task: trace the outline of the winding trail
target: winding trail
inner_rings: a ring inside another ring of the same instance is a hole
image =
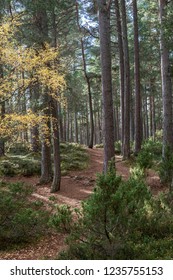
[[[90,157],[88,168],[84,170],[78,171],[74,171],[70,172],[68,176],[62,177],[61,188],[59,192],[54,194],[50,194],[50,184],[45,185],[41,186],[37,186],[38,177],[31,177],[29,178],[25,177],[9,178],[5,180],[11,181],[26,182],[24,183],[35,185],[34,198],[50,203],[50,199],[49,198],[53,196],[54,203],[61,204],[66,204],[72,207],[80,207],[81,201],[86,199],[92,192],[94,187],[97,173],[102,172],[103,164],[103,149],[86,149]],[[7,252],[0,251],[0,259],[24,260],[45,259],[55,259],[56,255],[66,247],[64,240],[67,235],[59,233],[54,233],[42,238],[38,243],[28,245],[27,247]],[[161,190],[163,190],[158,177],[153,171],[148,171],[147,182],[152,190],[153,194],[157,194]],[[120,156],[116,156],[116,166],[117,174],[122,175],[123,179],[127,179],[129,175],[129,168],[127,164],[123,162]]]

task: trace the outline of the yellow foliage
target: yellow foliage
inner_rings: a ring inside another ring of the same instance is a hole
[[[63,92],[66,86],[64,76],[62,73],[62,65],[60,65],[59,54],[58,50],[45,43],[44,49],[36,49],[34,46],[29,48],[25,45],[20,45],[18,41],[15,39],[16,35],[19,31],[20,22],[17,17],[10,21],[6,16],[0,26],[0,64],[3,68],[3,77],[0,78],[0,101],[11,99],[14,95],[17,96],[24,95],[28,89],[38,83],[43,92],[47,92],[55,99],[64,104],[65,104],[65,99],[63,96]],[[18,113],[7,114],[0,118],[0,137],[11,137],[19,132],[27,129],[38,124],[45,137],[49,130],[46,124],[47,122],[46,116],[42,115],[37,115],[30,111],[25,114],[16,114]]]
[[[60,63],[56,63],[59,54],[57,49],[52,47],[51,48],[49,44],[45,44],[44,48],[38,50],[33,47],[29,48],[24,45],[20,46],[15,39],[15,35],[20,24],[17,18],[9,22],[6,18],[0,27],[0,64],[3,65],[4,73],[4,77],[0,79],[0,97],[4,97],[5,99],[15,92],[20,88],[20,92],[25,92],[27,88],[37,82],[43,87],[46,87],[50,93],[54,98],[60,98],[60,91],[61,95],[65,87],[65,82],[64,77],[61,72],[61,68]],[[23,80],[23,76],[25,77]]]
[[[44,132],[45,134],[48,133],[48,128],[46,124],[48,120],[48,117],[42,115],[38,115],[34,113],[30,110],[28,110],[26,114],[19,114],[15,113],[7,114],[2,118],[1,116],[0,119],[0,138],[4,138],[13,137],[13,135],[20,133],[18,132],[26,131],[26,129],[39,125],[42,132],[43,133]]]

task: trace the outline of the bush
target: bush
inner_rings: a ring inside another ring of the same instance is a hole
[[[173,154],[169,147],[168,146],[165,150],[165,158],[162,158],[162,160],[159,167],[159,175],[162,183],[163,183],[171,188],[173,175]]]
[[[139,166],[139,167],[144,169],[149,168],[151,168],[153,161],[153,154],[147,150],[143,149],[138,153],[137,157],[136,162]]]
[[[162,153],[162,142],[159,137],[158,140],[156,137],[156,140],[154,140],[151,138],[147,139],[149,140],[144,141],[143,146],[142,144],[142,149],[153,155],[153,157],[157,159],[161,157]]]
[[[89,158],[87,153],[86,152],[85,147],[84,149],[81,145],[73,143],[69,144],[65,143],[61,143],[60,147],[61,151],[61,164],[62,172],[66,174],[65,170],[66,171],[75,170],[81,170],[86,168],[88,163]]]
[[[41,173],[41,166],[40,161],[32,158],[21,156],[12,156],[10,157],[6,157],[6,159],[4,161],[3,158],[0,162],[0,174],[2,175],[9,176],[20,175],[27,176],[40,175]]]
[[[10,184],[2,184],[0,191],[0,246],[5,249],[9,247],[9,246],[13,244],[17,244],[25,242],[29,242],[32,239],[44,234],[45,229],[47,229],[47,225],[48,217],[47,213],[42,209],[42,205],[36,205],[36,203],[29,200],[30,196],[33,190],[32,188],[28,187],[23,184],[19,183],[12,183]]]
[[[30,152],[30,148],[28,144],[24,142],[18,142],[14,143],[14,144],[10,146],[8,151],[10,154],[17,155],[25,155],[29,153]]]
[[[0,163],[0,175],[3,176],[3,175],[13,177],[16,173],[16,165],[8,160],[7,159],[5,160],[1,160]]]
[[[65,205],[61,205],[61,206],[56,205],[55,207],[56,209],[55,213],[50,217],[49,221],[49,225],[54,228],[58,230],[59,231],[66,232],[70,232],[73,221],[72,217],[72,209],[71,211],[70,206]]]
[[[124,181],[112,171],[105,175],[99,175],[96,188],[93,194],[87,201],[83,202],[81,211],[78,219],[71,227],[71,233],[67,240],[69,247],[67,251],[61,253],[59,259],[134,259],[149,258],[158,259],[158,252],[153,246],[154,242],[158,247],[164,245],[163,238],[167,244],[170,244],[169,240],[173,240],[173,213],[170,206],[170,201],[163,197],[153,198],[142,177],[140,172],[133,172],[128,181]],[[161,249],[160,257],[172,255],[171,251]]]

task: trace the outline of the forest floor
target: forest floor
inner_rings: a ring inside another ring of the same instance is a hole
[[[39,177],[19,177],[5,178],[6,181],[15,182],[13,181],[24,182],[35,187],[35,191],[32,195],[37,199],[39,199],[46,203],[51,203],[49,198],[53,196],[54,203],[63,204],[69,205],[74,208],[79,207],[82,200],[84,200],[92,193],[95,183],[97,173],[102,172],[103,164],[103,149],[87,149],[88,153],[90,157],[88,168],[84,170],[78,171],[72,171],[66,176],[62,177],[61,189],[58,193],[50,194],[50,186],[49,184],[41,186],[37,185]],[[52,233],[44,237],[40,240],[23,248],[18,248],[8,251],[0,251],[0,259],[22,260],[45,259],[55,259],[59,252],[66,248],[65,241],[66,235],[61,233]],[[159,192],[165,190],[161,184],[158,175],[154,171],[150,170],[147,173],[147,182],[153,194],[155,195]],[[129,166],[126,162],[122,161],[121,156],[116,156],[116,166],[117,174],[121,175],[123,179],[127,179],[129,175]]]

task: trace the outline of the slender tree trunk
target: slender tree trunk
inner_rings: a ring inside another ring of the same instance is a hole
[[[5,154],[5,142],[3,138],[0,138],[0,157],[4,156]],[[5,116],[5,101],[1,101],[0,105],[1,107],[1,118],[2,120]],[[3,79],[3,68],[1,64],[0,65],[0,79]]]
[[[119,6],[119,2],[118,0],[114,0],[115,2],[115,7],[116,21],[118,37],[118,43],[119,57],[120,75],[120,98],[121,116],[121,138],[122,142],[124,138],[124,89],[124,78],[125,80],[124,73],[124,57],[123,42],[123,38],[121,23],[121,19]]]
[[[59,136],[58,117],[58,110],[57,101],[52,99],[51,101],[51,105],[52,123],[53,141],[53,158],[54,166],[53,181],[51,187],[51,193],[54,193],[60,190],[61,176],[61,169],[60,162],[61,164],[60,153],[60,149]]]
[[[134,153],[137,154],[138,154],[141,149],[142,137],[142,119],[141,104],[141,100],[140,81],[140,68],[139,49],[139,44],[138,25],[137,5],[137,1],[135,0],[133,0],[133,14],[134,34],[134,72],[135,92],[135,142]]]
[[[64,138],[64,134],[63,123],[63,119],[61,105],[58,101],[58,113],[59,125],[60,135],[60,139],[61,141],[65,141]]]
[[[129,54],[128,39],[127,32],[127,28],[126,11],[125,0],[121,0],[122,23],[123,39],[124,60],[124,86],[125,90],[124,101],[124,129],[123,148],[123,158],[125,159],[130,157],[130,87],[130,73]]]
[[[102,130],[101,119],[100,121],[101,117],[100,114],[100,110],[98,110],[98,122],[99,136],[99,144],[103,143],[102,142]]]
[[[75,131],[75,142],[78,143],[79,142],[78,137],[78,121],[76,109],[75,110],[74,117]]]
[[[73,135],[73,117],[71,113],[70,118],[70,141],[71,143],[74,142]]]
[[[110,8],[106,0],[97,0],[98,4],[99,12],[99,22],[100,42],[101,62],[102,84],[103,109],[103,120],[104,148],[104,163],[103,170],[105,174],[108,170],[110,161],[113,161],[114,165],[114,157],[115,153],[114,144],[114,126],[113,109],[112,86],[111,60],[111,55],[110,32]]]
[[[52,179],[52,173],[51,154],[51,143],[50,126],[51,128],[50,121],[50,99],[47,94],[47,92],[45,92],[43,98],[43,104],[46,104],[47,106],[47,107],[44,111],[44,115],[49,118],[45,124],[47,126],[46,131],[46,133],[43,132],[42,139],[41,159],[41,171],[40,184],[42,184],[49,183]]]
[[[82,53],[83,65],[84,73],[87,85],[88,92],[89,104],[90,123],[90,138],[88,147],[91,148],[93,148],[94,134],[94,125],[93,108],[92,101],[91,84],[90,79],[88,75],[87,70],[85,54],[84,40],[85,39],[81,38],[81,47]],[[79,14],[78,7],[78,3],[76,0],[76,6],[77,22],[79,30],[80,31],[81,31],[81,27],[79,21]]]
[[[70,134],[69,131],[69,121],[70,123],[69,114],[69,108],[67,108],[67,110],[66,117],[67,115],[66,120],[66,140],[68,143],[70,139],[69,134]]]
[[[34,153],[38,153],[40,150],[39,136],[39,132],[38,125],[36,125],[31,128],[31,144],[32,150]],[[30,90],[31,94],[31,107],[33,112],[36,113],[37,113],[38,109],[37,106],[38,106],[37,104],[39,103],[37,103],[39,99],[39,86],[38,84],[36,85]]]
[[[66,132],[66,112],[64,112],[63,117],[63,124],[64,138],[65,143],[67,141]]]

